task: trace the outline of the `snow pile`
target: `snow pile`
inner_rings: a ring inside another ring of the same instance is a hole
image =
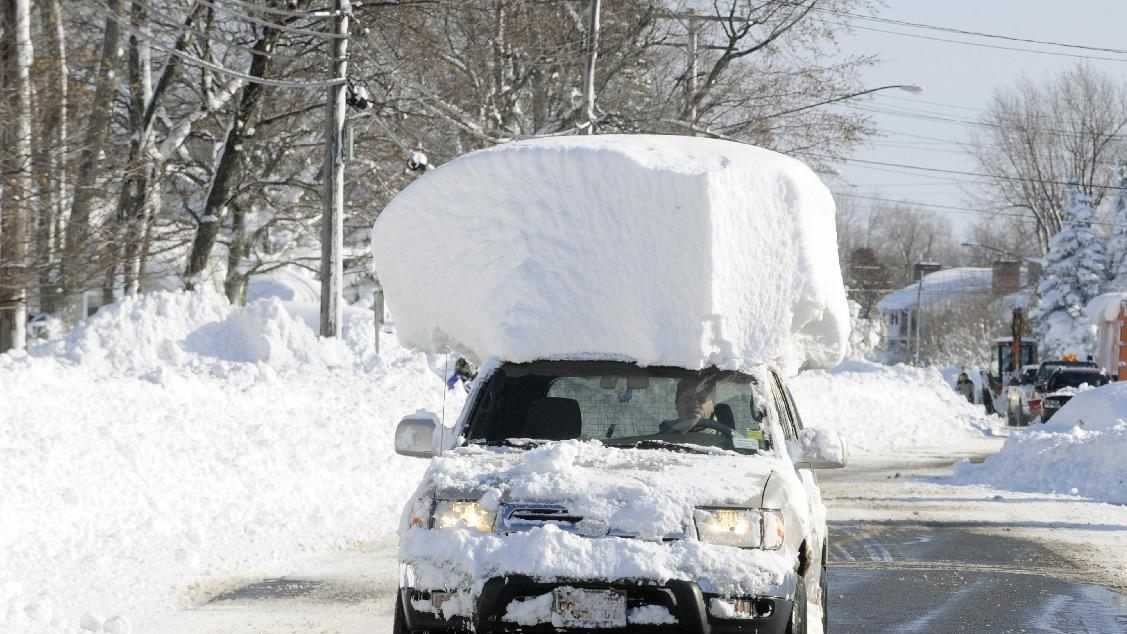
[[[1103,387],[1079,391],[1043,428],[1012,434],[1001,451],[981,464],[960,464],[955,473],[955,481],[962,484],[989,484],[997,487],[1020,491],[1060,493],[1078,495],[1106,502],[1127,503],[1127,464],[1123,459],[1127,449],[1127,383],[1114,383]]]
[[[267,299],[250,304],[243,310],[233,312],[221,321],[207,324],[191,333],[184,339],[183,349],[201,355],[229,361],[249,363],[264,363],[275,368],[281,368],[310,365],[343,366],[350,362],[351,353],[343,341],[320,339],[315,331],[299,314],[295,314],[279,299]]]
[[[845,438],[850,455],[891,455],[908,453],[945,453],[971,450],[1003,423],[996,417],[988,417],[981,406],[974,405],[953,391],[938,369],[901,366],[886,366],[851,359],[830,371],[805,371],[789,382],[805,426],[836,430]]]
[[[148,633],[161,615],[208,598],[241,577],[272,574],[301,554],[340,548],[393,534],[402,507],[427,463],[393,455],[394,425],[402,415],[423,407],[440,411],[444,389],[428,358],[403,350],[385,338],[383,356],[373,354],[373,325],[369,311],[346,311],[343,341],[328,344],[314,335],[316,307],[270,300],[235,309],[213,294],[162,293],[129,299],[103,310],[60,343],[38,349],[31,355],[0,355],[0,605],[0,633],[9,634],[91,631]],[[449,392],[449,412],[458,411],[460,394]]]
[[[732,367],[770,361],[789,369],[836,364],[848,342],[848,311],[838,263],[832,196],[815,174],[801,162],[760,148],[698,137],[610,136],[554,138],[514,143],[468,154],[416,180],[383,211],[372,232],[374,264],[401,327],[404,342],[423,349],[462,348],[477,356],[519,361],[598,353],[629,357],[641,363],[695,368],[710,364]]]
[[[231,311],[225,297],[212,290],[202,290],[196,293],[166,292],[138,295],[104,307],[74,330],[65,340],[61,352],[56,345],[43,351],[48,354],[63,354],[68,359],[92,369],[124,372],[139,371],[167,365],[180,365],[186,360],[180,342],[203,325],[225,319]]]

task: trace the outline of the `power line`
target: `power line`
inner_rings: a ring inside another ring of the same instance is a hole
[[[291,17],[315,19],[323,19],[333,17],[334,13],[330,10],[296,11],[266,6],[261,6],[250,3],[243,0],[224,0],[225,3],[240,6],[249,10],[286,17]]]
[[[965,41],[913,33],[909,33],[885,29],[855,25],[847,25],[854,29],[916,39],[989,49],[1080,59],[1095,61],[1106,61],[1123,63],[1127,62],[1127,58],[1117,58],[1079,54],[1060,51],[1052,51],[1035,49]]]
[[[951,213],[959,213],[973,215],[986,215],[992,217],[1009,217],[1034,224],[1036,220],[1027,214],[1008,212],[1001,210],[983,209],[928,203],[918,201],[871,196],[841,192],[833,192],[833,196],[866,200],[891,204],[904,207],[919,208],[929,208],[942,210]],[[1111,227],[1123,226],[1118,223],[1106,221],[1092,220],[1087,224]]]
[[[284,31],[291,34],[296,34],[312,36],[328,40],[339,39],[347,39],[347,35],[340,35],[323,31],[318,31],[295,27],[286,24],[274,22],[232,11],[226,6],[207,0],[194,0],[203,5],[227,14],[238,19],[254,23],[267,28],[271,28]]]
[[[328,80],[291,81],[279,80],[257,77],[210,62],[184,52],[163,45],[154,36],[134,27],[126,20],[101,3],[95,3],[92,8],[117,24],[123,32],[132,34],[147,42],[150,47],[169,55],[175,56],[187,63],[246,81],[263,85],[286,88],[320,88],[344,84],[347,80],[343,78]]]
[[[222,43],[233,49],[255,56],[265,57],[275,60],[299,61],[304,60],[307,56],[287,55],[257,50],[237,41],[232,37],[213,30],[208,33],[208,40]],[[154,10],[149,5],[145,10],[150,17],[181,27],[180,21],[165,13]],[[151,31],[146,34],[150,37],[155,37],[155,33]]]
[[[953,175],[978,177],[990,180],[1004,180],[1012,182],[1022,182],[1036,184],[1047,184],[1061,186],[1070,186],[1075,183],[1043,179],[1035,179],[1005,175],[994,175],[978,172],[922,166],[900,163],[877,161],[863,159],[847,158],[842,159],[823,155],[811,154],[811,156],[824,160],[831,161],[844,160],[845,162],[886,167]],[[1127,187],[1108,185],[1100,185],[1093,183],[1089,185],[1094,188],[1112,191],[1127,191]]]
[[[982,38],[1008,41],[1098,52],[1127,55],[1127,49],[1120,49],[1081,44],[1026,38],[1008,35],[948,27],[875,16],[869,16],[842,10],[817,7],[813,7],[816,11],[868,21],[894,25],[904,27],[914,28]],[[807,6],[799,2],[798,6]]]
[[[930,208],[942,210],[953,213],[1010,217],[1016,218],[1030,222],[1036,221],[1027,214],[985,209],[977,209],[966,207],[928,203],[917,201],[882,197],[841,192],[833,192],[834,196],[879,202],[908,207]],[[1111,224],[1105,223],[1093,222],[1093,224]]]
[[[1001,129],[1006,126],[1000,124],[956,118],[923,112],[898,109],[893,109],[874,107],[855,104],[842,104],[841,107],[877,114],[882,114],[912,118],[986,129]],[[1095,135],[1055,128],[1041,127],[1027,127],[1027,129],[1044,133],[1055,136],[1079,138],[1091,137]],[[1127,140],[1127,134],[1108,134],[1106,137],[1121,140]]]

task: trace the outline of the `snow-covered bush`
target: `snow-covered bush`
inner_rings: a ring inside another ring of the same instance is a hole
[[[1064,226],[1051,240],[1045,268],[1038,290],[1039,300],[1032,313],[1036,331],[1040,338],[1042,355],[1048,358],[1070,353],[1083,357],[1092,351],[1094,334],[1084,319],[1083,310],[1088,301],[1100,294],[1106,279],[1107,261],[1104,241],[1091,229],[1095,213],[1090,197],[1073,185],[1069,190],[1065,210]]]

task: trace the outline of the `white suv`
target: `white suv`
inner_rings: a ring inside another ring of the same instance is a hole
[[[587,359],[488,364],[475,380],[469,401],[453,430],[444,430],[432,414],[421,413],[404,418],[395,434],[399,454],[434,458],[420,486],[404,510],[400,536],[400,584],[394,632],[557,632],[561,631],[805,633],[808,619],[825,621],[827,534],[824,507],[811,469],[844,467],[845,449],[837,433],[804,429],[791,395],[776,372],[764,366],[741,371],[638,366],[628,361]]]

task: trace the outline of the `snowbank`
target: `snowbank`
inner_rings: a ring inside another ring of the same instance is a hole
[[[159,293],[126,300],[101,311],[64,340],[23,355],[0,355],[0,604],[0,633],[77,633],[81,621],[90,631],[147,632],[160,616],[213,595],[239,577],[267,574],[298,556],[392,535],[402,507],[427,463],[395,456],[391,450],[394,425],[403,414],[424,406],[440,411],[444,384],[426,357],[403,350],[385,337],[383,356],[373,354],[373,324],[368,311],[345,311],[345,337],[334,343],[315,336],[316,307],[272,299],[235,309],[213,294]],[[461,398],[457,391],[449,393],[448,420],[456,413]]]
[[[815,174],[801,162],[760,148],[698,137],[610,136],[556,138],[514,143],[468,154],[416,180],[385,209],[372,230],[374,265],[401,326],[400,335],[407,344],[434,351],[452,344],[479,356],[519,361],[596,353],[630,357],[644,364],[738,366],[771,361],[795,372],[802,365],[831,366],[840,359],[848,339],[848,312],[838,264],[832,196]]]
[[[1114,383],[1098,388],[1078,391],[1044,427],[1014,433],[1006,442],[1001,452],[987,459],[983,464],[960,464],[955,473],[954,481],[964,484],[986,484],[1012,490],[1072,494],[1107,502],[1127,503],[1127,464],[1123,459],[1127,450],[1127,383]]]
[[[1051,419],[1051,428],[1058,428],[1080,426],[1093,430],[1107,430],[1119,422],[1127,419],[1127,382],[1114,382],[1101,387],[1079,390]]]
[[[982,407],[971,404],[954,392],[937,369],[905,366],[886,366],[864,361],[849,360],[830,371],[805,371],[789,382],[805,426],[837,430],[846,440],[851,456],[863,455],[888,457],[908,453],[940,453],[946,455],[973,450],[1002,423],[1001,419],[987,416]]]

